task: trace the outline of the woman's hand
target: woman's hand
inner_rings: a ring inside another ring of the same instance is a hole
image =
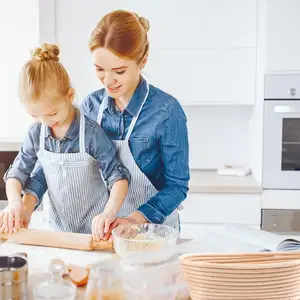
[[[130,216],[122,218],[116,218],[111,224],[108,230],[108,232],[106,232],[103,238],[105,240],[106,240],[110,239],[112,231],[117,227],[120,225],[135,224],[141,224],[148,223],[148,222],[143,215],[136,211],[135,212],[130,215]]]
[[[105,234],[108,232],[111,225],[115,220],[116,218],[116,212],[111,210],[104,210],[104,212],[100,214],[93,218],[92,225],[92,234],[93,238],[95,241],[99,241],[104,238]]]

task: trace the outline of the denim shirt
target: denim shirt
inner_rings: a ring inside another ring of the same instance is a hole
[[[134,159],[138,166],[158,191],[158,193],[137,209],[149,221],[153,223],[163,223],[168,216],[185,200],[188,190],[188,183],[190,178],[189,169],[189,148],[186,117],[182,108],[178,101],[170,95],[151,85],[150,86],[149,94],[129,140],[129,145]],[[142,78],[129,103],[123,112],[119,111],[116,107],[112,98],[108,98],[108,104],[104,111],[101,126],[109,137],[113,140],[123,140],[125,137],[133,117],[137,114],[146,93],[146,81]],[[82,111],[93,120],[97,120],[100,105],[106,95],[104,88],[91,93],[83,102],[81,106]],[[34,176],[43,176],[41,172]]]
[[[12,165],[5,174],[5,181],[10,178],[15,178],[20,182],[25,192],[32,194],[39,200],[38,204],[40,204],[41,199],[47,188],[47,184],[45,178],[41,165],[37,164],[37,153],[40,148],[40,137],[41,123],[33,123],[30,127],[22,147]],[[110,189],[116,181],[124,178],[129,179],[130,175],[128,171],[119,161],[116,155],[116,147],[108,137],[98,123],[85,116],[85,138],[86,152],[99,162],[99,167],[101,170],[103,178]],[[50,127],[46,127],[45,148],[48,151],[58,153],[74,153],[79,152],[79,136],[80,116],[77,111],[74,119],[64,137],[60,139],[53,137]],[[36,166],[32,179],[29,177]],[[33,176],[36,172],[43,175]]]

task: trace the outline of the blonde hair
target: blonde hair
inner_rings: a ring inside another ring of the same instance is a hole
[[[132,12],[121,10],[115,10],[104,16],[96,26],[91,34],[89,44],[89,48],[91,52],[100,47],[102,48],[106,48],[119,56],[138,61],[139,62],[148,54],[149,48],[149,42],[147,33],[150,27],[148,20]]]
[[[70,78],[66,70],[59,61],[59,55],[60,51],[58,45],[45,43],[31,52],[31,58],[23,67],[20,74],[19,87],[19,95],[22,101],[37,100],[46,95],[55,98],[60,98],[67,95],[68,92],[71,87]]]

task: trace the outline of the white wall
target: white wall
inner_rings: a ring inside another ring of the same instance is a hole
[[[252,108],[246,107],[225,107],[204,106],[200,107],[184,107],[188,118],[188,124],[190,143],[190,166],[196,168],[218,168],[223,166],[223,164],[244,165],[248,165],[249,155],[249,134],[248,125],[252,112]]]
[[[0,39],[1,43],[0,52],[0,80],[1,84],[0,93],[0,102],[1,106],[0,113],[0,139],[17,140],[22,139],[29,125],[32,120],[27,114],[20,103],[17,92],[17,88],[18,76],[22,66],[30,57],[30,48],[36,46],[38,42],[38,0],[28,0],[24,1],[12,0],[0,0]]]

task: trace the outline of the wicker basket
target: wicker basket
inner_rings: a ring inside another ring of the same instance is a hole
[[[193,300],[245,300],[249,299],[254,300],[262,299],[275,300],[275,299],[282,300],[300,299],[300,252],[278,252],[276,253],[259,253],[237,254],[195,254],[181,255],[180,260],[185,278],[188,284],[191,296]]]

